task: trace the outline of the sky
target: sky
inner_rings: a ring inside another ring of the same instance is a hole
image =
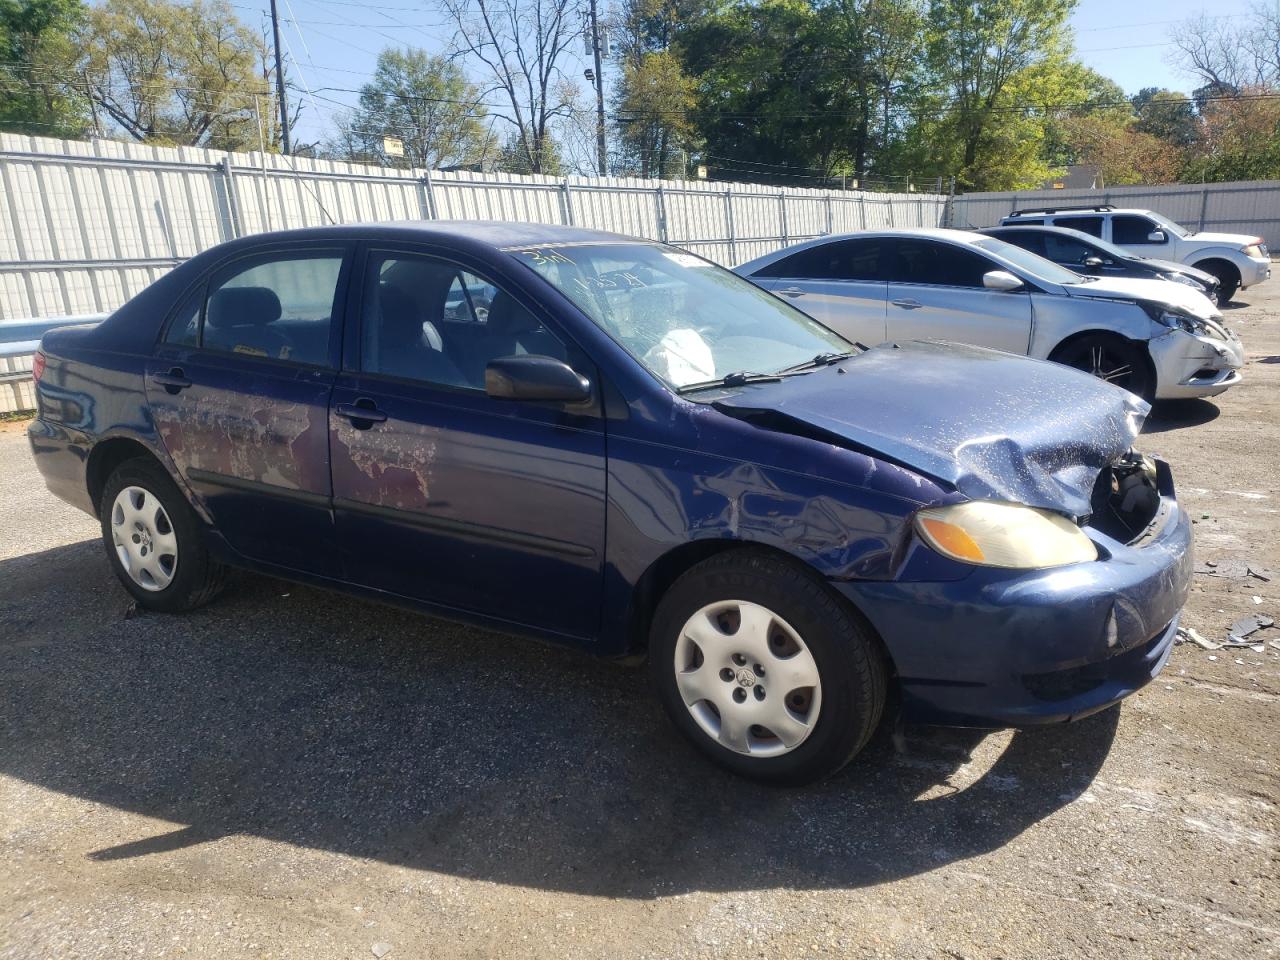
[[[422,0],[277,0],[282,21],[282,44],[290,61],[289,73],[302,89],[303,112],[296,139],[306,143],[321,140],[339,105],[354,103],[358,87],[371,75],[378,51],[388,45],[418,45],[431,52],[444,52],[453,33],[439,9]],[[1196,84],[1169,64],[1168,30],[1175,24],[1203,12],[1232,19],[1243,17],[1251,5],[1250,0],[1169,0],[1133,2],[1122,0],[1081,0],[1072,19],[1078,55],[1084,63],[1112,79],[1131,94],[1148,85],[1189,92]],[[254,27],[269,26],[269,0],[233,0],[232,5],[244,22]],[[587,64],[583,48],[575,46],[572,75],[579,76]],[[606,95],[613,72],[606,68]]]

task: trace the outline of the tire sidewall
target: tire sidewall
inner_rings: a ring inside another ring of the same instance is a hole
[[[202,529],[194,512],[168,474],[156,463],[142,457],[123,462],[111,475],[104,486],[99,506],[99,515],[103,542],[111,567],[124,587],[140,605],[157,611],[174,612],[188,610],[199,604],[211,576],[211,565]],[[167,514],[177,540],[178,550],[175,576],[163,590],[145,590],[130,577],[116,552],[110,518],[119,492],[129,486],[140,487],[159,501]]]
[[[806,783],[837,771],[865,744],[879,722],[884,700],[883,670],[871,660],[880,655],[868,632],[841,601],[801,569],[769,557],[744,553],[735,563],[702,564],[685,574],[664,596],[655,615],[650,636],[649,665],[658,695],[678,728],[707,756],[737,774],[772,782],[793,784]],[[676,684],[674,662],[676,643],[684,624],[696,612],[712,602],[737,600],[764,605],[797,631],[817,663],[823,698],[815,728],[798,747],[779,757],[751,757],[730,751],[709,737],[690,714]],[[778,576],[779,568],[786,569],[786,576]],[[826,602],[813,602],[823,594]],[[804,584],[797,590],[796,578]]]

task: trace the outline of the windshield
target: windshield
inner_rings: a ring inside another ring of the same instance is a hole
[[[794,308],[733,273],[676,248],[640,242],[569,245],[515,249],[508,252],[550,282],[654,374],[675,389],[737,373],[772,374],[809,361],[820,355],[851,352],[853,345]]]
[[[989,237],[981,240],[973,241],[973,245],[1002,257],[1020,269],[1038,278],[1061,285],[1073,285],[1085,282],[1085,278],[1032,252],[999,239]]]
[[[1183,228],[1179,225],[1157,213],[1150,212],[1149,216],[1164,229],[1179,237],[1185,237],[1189,235],[1188,231]]]

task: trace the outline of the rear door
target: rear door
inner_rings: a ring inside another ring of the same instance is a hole
[[[752,278],[779,296],[790,300],[799,308],[849,339],[873,346],[885,340],[886,287],[881,270],[881,238],[870,237],[831,241],[809,247],[765,267]]]
[[[340,307],[350,256],[349,246],[329,244],[300,252],[297,247],[244,256],[222,266],[186,298],[167,325],[165,335],[147,365],[146,392],[151,413],[166,449],[196,496],[204,502],[219,533],[238,551],[251,559],[324,575],[336,575],[337,565],[330,505],[331,491],[327,420],[341,333]]]
[[[989,271],[1005,269],[1000,264],[969,248],[926,237],[910,237],[886,241],[886,266],[888,303],[888,337],[895,339],[941,339],[1025,354],[1029,348],[1032,312],[1031,297],[1027,291],[994,291],[983,287],[983,275]]]
[[[484,367],[490,359],[524,353],[554,356],[598,383],[595,367],[560,333],[549,328],[536,303],[488,278],[478,265],[458,263],[445,253],[421,248],[370,249],[359,281],[360,325],[356,339],[348,341],[345,367],[333,392],[330,420],[336,522],[347,579],[379,590],[579,638],[598,634],[603,570],[605,507],[605,432],[598,402],[572,404],[491,399],[484,391]]]

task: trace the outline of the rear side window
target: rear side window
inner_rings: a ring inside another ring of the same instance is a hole
[[[890,282],[965,287],[983,287],[984,274],[999,267],[983,256],[955,245],[924,239],[905,239],[892,242],[892,253],[887,259],[887,278]]]
[[[755,276],[762,277],[818,280],[880,280],[880,259],[881,241],[873,239],[860,239],[828,242],[805,249],[773,263],[756,272]]]
[[[1100,216],[1074,216],[1070,217],[1058,217],[1053,220],[1053,225],[1080,231],[1101,239],[1104,219]]]
[[[331,322],[343,258],[338,254],[262,259],[234,264],[215,276],[209,284],[199,345],[207,349],[311,365],[328,364]]]
[[[1148,238],[1149,234],[1159,229],[1158,225],[1146,217],[1131,215],[1117,215],[1112,218],[1112,242],[1119,245],[1143,245],[1153,243]]]

